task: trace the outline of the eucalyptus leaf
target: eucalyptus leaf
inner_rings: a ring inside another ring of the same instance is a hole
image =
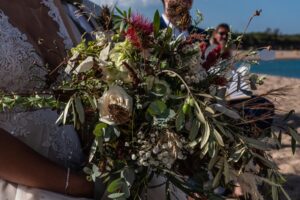
[[[208,153],[209,149],[209,144],[207,143],[202,149],[201,154],[201,158],[202,158]]]
[[[214,166],[220,158],[218,154],[215,154],[211,159],[208,165],[208,170],[212,171],[210,170],[212,170]]]
[[[109,56],[109,54],[111,47],[111,43],[110,43],[100,52],[99,59],[103,61],[107,61]]]
[[[70,104],[72,105],[72,109],[73,123],[74,127],[77,128],[77,115],[74,103]]]
[[[278,187],[274,186],[271,186],[272,190],[272,200],[279,200],[278,193]]]
[[[226,186],[231,180],[230,179],[230,173],[229,164],[227,158],[228,157],[224,157],[224,172],[225,182]]]
[[[267,166],[272,169],[278,170],[278,166],[273,162],[266,158],[260,155],[253,152],[252,151],[252,155],[260,159],[262,162],[263,163]]]
[[[97,100],[94,96],[92,97],[89,95],[87,95],[89,101],[91,106],[92,106],[93,110],[97,110],[98,105]]]
[[[293,154],[297,153],[296,152],[296,148],[297,142],[294,138],[291,138],[291,145]]]
[[[223,166],[220,168],[219,169],[216,175],[213,180],[212,186],[213,188],[217,188],[220,184],[221,179],[223,171]]]
[[[183,111],[181,110],[183,109],[180,109],[177,115],[175,123],[176,125],[176,130],[178,131],[182,130],[183,126],[184,128],[185,120],[185,115]]]
[[[213,134],[216,140],[220,146],[224,147],[225,145],[222,137],[220,133],[215,129],[213,130]]]
[[[200,122],[196,119],[195,118],[192,122],[192,127],[189,135],[189,139],[190,141],[194,141],[197,137],[199,133],[200,126]]]
[[[71,98],[66,105],[63,113],[63,122],[62,120],[63,124],[66,124],[67,119],[69,110],[73,102],[73,98]]]
[[[114,180],[108,185],[107,190],[109,193],[113,193],[117,191],[121,188],[123,183],[123,179],[121,178],[119,178]]]
[[[287,200],[292,200],[289,195],[281,185],[280,189],[282,193],[283,193]]]
[[[89,157],[89,161],[90,163],[93,159],[97,150],[98,146],[98,141],[95,139],[90,149]]]
[[[162,114],[166,111],[167,107],[165,103],[163,101],[157,100],[153,102],[152,102],[148,108],[147,110],[150,115],[153,116],[158,116]]]
[[[209,139],[211,131],[210,133],[210,127],[207,121],[206,123],[205,121],[204,126],[204,131],[201,141],[200,148],[202,149],[207,143]]]
[[[85,113],[83,105],[81,100],[80,97],[76,96],[78,97],[75,97],[74,102],[75,100],[75,105],[76,111],[78,115],[79,120],[81,124],[84,124],[85,120]]]
[[[297,132],[297,131],[292,128],[288,127],[289,132],[294,139],[299,143],[300,143],[300,136]]]
[[[155,37],[157,37],[160,29],[160,14],[158,10],[156,10],[153,21],[153,28]]]
[[[233,119],[239,119],[241,118],[239,114],[235,111],[227,108],[224,106],[220,104],[215,104],[211,105],[211,107],[212,109],[221,113]]]
[[[104,129],[106,129],[108,125],[104,123],[98,123],[95,127],[93,133],[96,137],[102,137],[104,134]]]
[[[203,114],[200,107],[196,101],[195,106],[196,110],[195,110],[197,118],[198,118],[201,123],[207,123]]]
[[[109,195],[108,194],[108,198],[113,199],[118,199],[118,200],[126,195],[123,193],[114,193]]]
[[[80,65],[75,69],[74,73],[76,74],[86,72],[90,70],[94,65],[94,58],[91,56],[88,57],[80,63]]]
[[[244,154],[246,150],[246,149],[247,148],[243,147],[239,149],[234,152],[230,157],[228,161],[233,161],[237,163],[241,158]]]
[[[55,123],[58,124],[62,123],[64,116],[64,112],[62,112],[59,116]]]
[[[132,186],[135,180],[135,174],[134,170],[127,167],[127,168],[124,169],[121,173],[121,177],[124,178],[124,179],[126,182],[128,186]]]
[[[239,136],[245,143],[246,144],[254,148],[265,151],[270,151],[271,149],[270,145],[268,143],[260,141],[257,139],[250,138],[242,136]]]

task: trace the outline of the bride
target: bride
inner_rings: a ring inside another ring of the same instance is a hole
[[[57,113],[48,109],[34,110],[23,110],[18,109],[0,112],[0,200],[64,200],[85,199],[93,197],[93,184],[86,181],[85,175],[77,172],[84,164],[85,160],[78,135],[71,126],[60,127],[55,124]],[[88,32],[96,28],[92,22],[87,21],[84,16],[77,18],[74,14],[76,7],[62,0],[32,0],[28,1],[20,0],[0,0],[0,90],[11,93],[28,93],[46,88],[45,77],[47,70],[45,66],[58,66],[66,55],[66,50],[79,43],[82,31]]]

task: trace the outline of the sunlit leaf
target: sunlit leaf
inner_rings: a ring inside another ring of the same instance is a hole
[[[113,193],[120,189],[121,188],[123,183],[123,179],[121,178],[119,178],[113,181],[108,185],[107,190],[109,193]]]
[[[201,150],[207,143],[209,139],[210,135],[210,127],[207,121],[206,123],[205,121],[204,126],[204,131],[201,142],[200,146]]]
[[[215,188],[219,186],[220,185],[220,181],[222,176],[223,170],[223,165],[218,171],[218,172],[214,178],[213,180],[212,187]]]
[[[62,120],[63,124],[66,124],[67,119],[68,115],[69,109],[70,108],[72,103],[73,103],[73,98],[71,98],[66,105],[63,113],[63,122]]]
[[[158,10],[156,10],[153,21],[153,28],[155,37],[157,37],[160,29],[160,14]]]
[[[222,137],[220,133],[215,129],[213,130],[213,134],[219,145],[224,147],[225,145]]]
[[[297,132],[297,131],[292,128],[288,127],[290,128],[288,128],[289,132],[294,139],[299,143],[300,143],[300,136]]]
[[[224,172],[225,184],[228,184],[230,181],[230,177],[229,164],[227,160],[227,157],[224,157]]]
[[[185,119],[185,115],[183,111],[182,110],[181,108],[178,113],[176,119],[176,123],[175,121],[176,125],[176,130],[178,131],[182,130],[183,126],[184,128]]]
[[[192,141],[196,139],[199,133],[200,126],[200,122],[196,119],[195,118],[192,122],[192,127],[190,131],[189,138],[190,141]]]
[[[79,120],[81,124],[84,124],[85,120],[85,113],[83,105],[81,100],[80,97],[75,97],[74,102],[75,100],[75,105],[76,111],[78,115]]]

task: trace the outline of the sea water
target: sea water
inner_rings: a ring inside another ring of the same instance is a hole
[[[272,75],[279,76],[289,77],[296,78],[300,78],[300,60],[273,60],[271,61],[262,61],[257,65],[253,65],[251,68],[251,72],[255,73]]]

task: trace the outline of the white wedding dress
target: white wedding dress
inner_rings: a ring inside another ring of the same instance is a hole
[[[4,129],[42,155],[62,166],[77,169],[82,165],[84,159],[79,139],[73,127],[71,126],[57,126],[55,123],[59,114],[48,109],[42,109],[34,111],[23,111],[19,110],[3,112],[0,113],[0,127]],[[39,67],[32,67],[35,62],[38,66],[43,66],[43,60],[36,52],[32,44],[28,42],[26,34],[22,33],[18,28],[13,26],[9,21],[9,17],[0,9],[0,90],[11,92],[18,92],[22,93],[32,91],[37,87],[44,85],[37,77],[43,78],[45,74],[45,70]],[[84,198],[74,198],[51,192],[10,183],[0,179],[0,200],[75,200]],[[73,45],[73,43],[57,8],[53,0],[44,0],[40,3],[49,8],[49,16],[58,23],[59,29],[59,35],[64,41],[66,49],[70,49]]]

